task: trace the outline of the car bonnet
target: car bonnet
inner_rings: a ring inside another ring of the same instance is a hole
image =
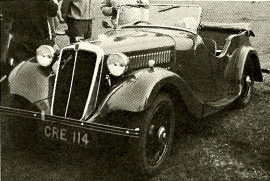
[[[99,45],[100,47],[104,49],[105,53],[108,54],[118,52],[127,52],[144,50],[164,47],[168,47],[175,46],[175,42],[173,38],[167,35],[159,33],[154,32],[150,32],[138,30],[113,30],[99,36],[98,39],[95,44]]]

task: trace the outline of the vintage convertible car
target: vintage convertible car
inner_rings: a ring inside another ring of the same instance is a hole
[[[133,154],[134,164],[144,174],[153,174],[162,167],[171,147],[175,131],[175,125],[187,121],[187,114],[199,119],[219,111],[232,103],[236,103],[240,106],[246,106],[251,99],[254,81],[262,82],[263,78],[258,55],[248,38],[255,35],[246,24],[226,24],[204,23],[200,22],[202,10],[198,5],[165,5],[153,5],[149,8],[141,5],[126,5],[120,7],[114,27],[98,37],[95,41],[85,40],[66,46],[56,53],[52,47],[42,46],[37,49],[37,56],[27,61],[22,62],[11,71],[8,78],[10,92],[16,103],[9,106],[1,105],[1,112],[10,116],[17,116],[12,121],[10,133],[13,143],[22,148],[33,142],[34,137],[43,138],[85,147],[90,147],[105,138],[110,141],[114,137],[124,137]],[[137,12],[129,19],[123,15],[127,12]]]

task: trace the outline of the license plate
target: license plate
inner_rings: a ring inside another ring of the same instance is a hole
[[[43,137],[47,137],[46,138],[59,141],[64,142],[75,145],[79,145],[85,147],[86,147],[89,145],[90,141],[90,134],[86,131],[82,129],[65,126],[59,125],[46,125],[46,124],[41,127],[42,129],[43,134],[42,132]]]

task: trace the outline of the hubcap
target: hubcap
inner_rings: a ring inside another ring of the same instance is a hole
[[[250,86],[252,82],[250,76],[247,76],[246,78],[246,82],[248,86]]]
[[[162,126],[159,128],[158,135],[158,139],[160,143],[164,144],[166,140],[167,135],[166,134],[166,130],[164,126]]]
[[[154,133],[155,126],[153,125],[151,125],[148,131],[149,136],[150,135],[153,135]]]
[[[252,85],[252,81],[250,76],[247,75],[245,79],[244,80],[243,90],[242,95],[243,98],[246,99],[249,97]]]

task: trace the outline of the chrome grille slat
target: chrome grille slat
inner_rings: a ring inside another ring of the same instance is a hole
[[[78,52],[75,52],[74,64],[72,73],[72,77],[70,85],[70,89],[67,102],[65,113],[65,118],[67,115],[67,113],[69,105],[70,99],[72,88],[74,77],[74,75],[76,67],[77,60]]]

